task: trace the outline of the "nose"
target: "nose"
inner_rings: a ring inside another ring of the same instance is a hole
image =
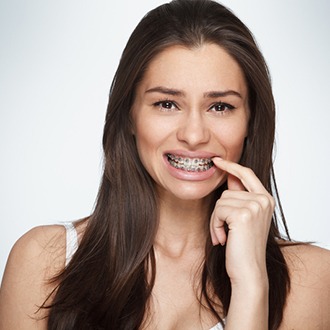
[[[203,119],[203,114],[198,111],[190,111],[183,119],[182,117],[182,122],[179,127],[177,131],[177,136],[178,140],[187,144],[191,147],[195,147],[201,144],[204,144],[208,142],[210,138],[210,132],[206,122],[204,117]]]

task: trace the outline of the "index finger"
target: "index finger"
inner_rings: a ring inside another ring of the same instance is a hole
[[[255,193],[269,193],[252,170],[239,164],[223,159],[219,157],[213,157],[212,160],[216,167],[234,176],[240,180],[247,191]]]

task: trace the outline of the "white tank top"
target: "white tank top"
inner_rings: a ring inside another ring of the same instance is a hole
[[[222,326],[220,322],[219,323],[215,325],[215,326],[210,329],[211,330],[223,330],[224,328]]]
[[[67,222],[63,224],[66,230],[66,259],[65,266],[67,266],[78,247],[78,237],[77,232],[72,222]]]
[[[78,245],[78,237],[77,232],[72,222],[65,222],[63,224],[66,230],[66,261],[65,265],[67,266],[75,252],[77,251]],[[209,330],[224,330],[220,322],[213,327]]]

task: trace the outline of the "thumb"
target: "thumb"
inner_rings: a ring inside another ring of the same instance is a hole
[[[244,191],[246,190],[241,181],[236,177],[235,176],[228,173],[228,174],[227,182],[228,190],[237,191]]]

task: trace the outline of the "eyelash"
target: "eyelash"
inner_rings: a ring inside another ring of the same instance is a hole
[[[162,111],[172,111],[174,110],[173,107],[176,109],[180,109],[179,108],[175,102],[171,100],[167,99],[165,100],[161,100],[157,102],[154,103],[153,106],[157,107]],[[213,104],[208,110],[212,111],[211,110],[216,107],[224,107],[227,109],[219,110],[214,110],[215,113],[222,114],[229,112],[235,109],[235,107],[228,103],[222,102],[221,101]],[[171,106],[169,108],[163,105]]]
[[[173,111],[172,105],[173,106],[177,109],[179,109],[175,102],[170,100],[161,100],[153,104],[153,106],[157,107],[162,111]],[[171,108],[167,108],[163,106],[166,104],[171,106]]]
[[[220,113],[222,113],[234,110],[236,108],[230,104],[226,103],[219,101],[221,102],[218,102],[212,105],[210,109],[214,108],[215,107],[223,107],[227,108],[225,110],[221,110],[219,111],[215,110],[215,112]]]

